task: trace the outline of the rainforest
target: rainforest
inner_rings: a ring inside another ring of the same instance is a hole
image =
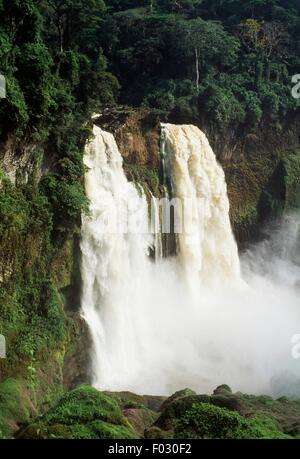
[[[94,439],[115,440],[246,439],[300,439],[300,100],[298,92],[300,68],[300,3],[295,0],[0,0],[0,440]]]

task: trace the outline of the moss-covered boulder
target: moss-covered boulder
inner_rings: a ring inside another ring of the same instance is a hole
[[[223,394],[228,395],[226,394],[231,394],[232,392],[231,388],[226,384],[224,384],[219,386],[214,390],[213,394],[216,395]]]
[[[158,417],[158,411],[166,397],[158,396],[143,396],[128,392],[105,392],[105,394],[117,402],[126,418],[137,433],[140,438],[144,438],[144,431],[152,426]]]
[[[131,408],[147,408],[154,412],[158,412],[166,399],[167,401],[167,397],[161,396],[155,396],[141,395],[135,394],[131,392],[126,391],[118,392],[110,392],[106,391],[105,394],[117,401],[118,405],[124,410]]]
[[[160,411],[163,411],[175,401],[177,400],[177,401],[183,398],[184,397],[192,396],[196,395],[196,392],[188,388],[181,390],[176,392],[170,397],[166,400],[165,400],[160,409]]]
[[[19,430],[19,424],[23,423],[29,420],[30,416],[36,414],[35,409],[29,397],[29,392],[22,382],[14,379],[7,379],[6,381],[0,384],[0,438],[11,438],[15,432]]]
[[[279,427],[275,420],[267,416],[259,416],[248,419],[235,412],[206,403],[199,403],[194,405],[181,416],[178,419],[175,424],[174,434],[175,438],[194,439],[254,439],[259,438],[263,439],[282,438],[292,438],[280,431]]]
[[[56,438],[79,439],[129,439],[138,438],[138,435],[125,417],[116,401],[104,394],[89,386],[80,386],[70,392],[66,393],[55,407],[51,409],[44,415],[39,418],[32,424],[24,428],[17,437],[24,438],[47,439]]]
[[[161,414],[157,421],[156,420],[155,426],[161,429],[166,430],[170,430],[174,428],[174,424],[178,418],[182,416],[186,412],[195,404],[202,403],[209,403],[211,398],[207,395],[198,395],[189,395],[181,397],[175,399],[165,403],[165,407],[162,410]]]

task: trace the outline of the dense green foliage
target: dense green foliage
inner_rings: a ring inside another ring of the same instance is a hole
[[[31,413],[30,410],[30,404],[29,400],[24,398],[23,389],[22,385],[19,381],[11,379],[7,379],[6,381],[0,384],[0,439],[5,438],[11,438],[11,423],[18,422],[23,422],[28,421]]]
[[[265,115],[274,124],[298,105],[291,95],[291,76],[299,72],[299,42],[298,35],[300,6],[296,0],[175,0],[85,0],[44,0],[40,2],[33,0],[0,0],[0,71],[7,77],[8,97],[0,106],[0,134],[3,139],[9,132],[51,142],[60,160],[68,159],[69,163],[60,164],[59,177],[81,172],[71,164],[77,163],[76,152],[87,134],[80,131],[89,114],[114,103],[119,87],[116,76],[121,84],[121,101],[136,105],[145,104],[160,111],[165,115],[172,114],[186,119],[209,115],[210,120],[221,125],[232,123],[256,127]]]
[[[144,104],[159,110],[164,116],[171,115],[174,119],[193,120],[205,117],[220,128],[230,125],[244,127],[248,130],[255,127],[264,119],[276,126],[280,126],[280,120],[299,105],[291,96],[291,76],[299,72],[299,42],[298,35],[300,6],[296,0],[242,0],[181,0],[125,1],[112,0],[107,2],[114,13],[107,18],[105,24],[105,42],[103,46],[112,64],[112,68],[122,85],[122,100],[130,104]]]
[[[41,188],[43,195],[47,196],[52,207],[55,227],[59,224],[61,230],[73,226],[85,205],[85,199],[81,182],[84,170],[82,160],[82,150],[89,132],[84,126],[92,113],[99,110],[105,105],[113,104],[118,91],[118,82],[107,70],[107,62],[99,42],[100,32],[106,7],[101,0],[63,2],[56,0],[38,2],[34,0],[0,0],[0,72],[5,75],[7,83],[7,98],[1,101],[0,110],[0,138],[3,142],[12,136],[14,141],[19,140],[20,144],[39,144],[51,154],[51,173],[43,180]]]
[[[138,438],[133,429],[123,415],[117,402],[110,397],[88,386],[81,386],[70,392],[64,395],[57,406],[54,407],[34,424],[28,427],[20,436],[24,438],[37,438],[41,439],[46,438],[91,439],[127,439]]]
[[[275,438],[292,438],[280,432],[275,420],[270,417],[261,415],[251,419],[246,419],[238,413],[206,403],[195,404],[176,422],[175,433],[175,438],[194,439],[202,439],[206,438],[215,439],[247,439],[264,438],[268,439]]]

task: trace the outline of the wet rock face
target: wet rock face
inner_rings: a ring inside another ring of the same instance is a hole
[[[65,391],[69,391],[82,384],[92,384],[91,371],[91,366],[90,351],[92,347],[92,342],[88,326],[84,320],[75,312],[73,316],[74,323],[76,324],[76,329],[69,349],[68,349],[64,359],[63,372],[63,383]]]
[[[119,149],[124,159],[125,164],[139,166],[147,166],[149,169],[158,170],[160,166],[160,137],[159,118],[147,109],[137,109],[137,110],[126,108],[118,110],[109,110],[94,121],[104,130],[113,133]]]
[[[0,155],[1,169],[11,181],[14,185],[20,177],[23,183],[27,183],[28,177],[32,173],[34,165],[34,158],[33,160],[35,149],[36,147],[34,145],[28,146],[15,145],[12,139],[8,139],[7,142],[0,144]]]
[[[213,127],[207,125],[206,120],[203,120],[203,129],[206,133],[217,156],[225,172],[228,189],[228,195],[231,206],[231,220],[234,232],[239,245],[243,247],[249,243],[260,239],[262,227],[274,218],[278,217],[278,210],[284,210],[290,206],[289,201],[293,195],[294,205],[300,206],[299,186],[293,181],[282,177],[292,174],[288,167],[291,162],[295,163],[295,157],[300,158],[300,118],[298,112],[283,121],[280,127],[266,123],[253,131],[245,133],[230,129],[225,132],[219,132]],[[284,175],[280,172],[285,168]]]

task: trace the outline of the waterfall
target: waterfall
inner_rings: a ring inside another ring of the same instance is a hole
[[[148,221],[146,198],[127,180],[123,171],[123,162],[113,136],[94,125],[94,139],[87,144],[84,162],[88,169],[85,178],[86,193],[90,201],[90,216],[83,216],[82,229],[82,269],[83,283],[82,306],[83,315],[90,328],[94,345],[93,366],[93,377],[95,386],[101,386],[101,381],[108,377],[108,382],[117,378],[119,372],[129,373],[133,371],[131,364],[137,357],[138,350],[135,346],[134,338],[135,332],[132,314],[138,318],[140,313],[138,309],[139,281],[142,277],[148,263],[147,254],[150,243],[149,237],[142,232],[142,225]]]
[[[295,363],[291,358],[291,336],[298,332],[294,325],[300,322],[300,308],[297,292],[262,277],[249,275],[246,283],[241,278],[238,251],[231,229],[229,217],[229,205],[224,174],[204,134],[196,127],[165,124],[163,128],[165,175],[172,189],[174,212],[173,228],[178,245],[176,257],[162,258],[164,235],[153,234],[153,228],[158,228],[164,206],[152,196],[154,221],[149,231],[149,215],[146,198],[140,188],[128,181],[123,170],[123,161],[113,136],[95,126],[93,139],[88,142],[84,160],[87,170],[85,178],[86,193],[90,201],[90,214],[82,217],[82,314],[89,326],[93,342],[93,385],[97,388],[115,391],[128,390],[138,393],[167,394],[187,386],[198,391],[209,392],[219,384],[227,383],[237,390],[255,393],[273,393],[272,380],[285,374],[294,375]],[[156,255],[154,260],[148,255],[154,246]]]
[[[166,152],[165,156],[170,158],[169,172],[171,179],[173,194],[178,201],[181,213],[178,217],[180,226],[178,233],[180,260],[186,271],[187,277],[192,285],[197,287],[200,281],[207,285],[211,281],[219,283],[227,279],[239,281],[240,277],[240,269],[237,245],[234,239],[229,218],[229,202],[224,172],[218,163],[205,135],[196,126],[178,126],[166,124],[162,125],[164,133],[164,148]]]

